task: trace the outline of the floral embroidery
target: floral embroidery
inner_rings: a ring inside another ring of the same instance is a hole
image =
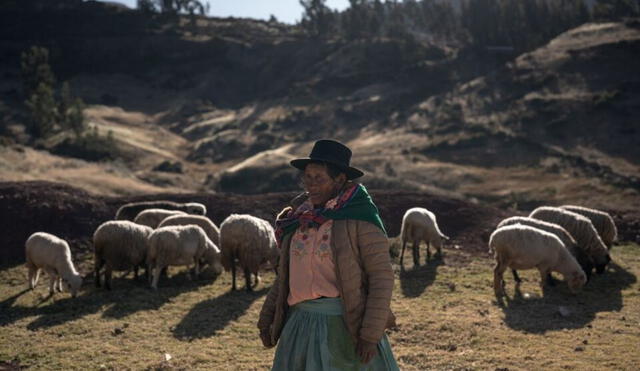
[[[308,253],[306,249],[304,248],[306,247],[304,243],[300,241],[296,241],[292,246],[291,252],[293,256],[300,259],[307,255]]]
[[[321,243],[318,248],[314,251],[314,254],[320,258],[322,260],[329,258],[331,254],[330,247],[327,243]]]

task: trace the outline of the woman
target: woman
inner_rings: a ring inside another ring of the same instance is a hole
[[[363,175],[362,171],[349,166],[352,151],[341,143],[331,140],[316,141],[309,158],[291,160],[291,165],[303,171],[302,182],[306,192],[303,198],[281,212],[276,221],[278,242],[281,250],[277,277],[263,305],[258,323],[261,339],[266,348],[278,344],[273,365],[273,370],[398,370],[384,329],[396,324],[390,306],[394,277],[390,262],[388,239],[377,210],[364,187],[351,181]]]

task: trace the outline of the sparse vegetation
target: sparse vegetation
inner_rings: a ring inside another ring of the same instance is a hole
[[[633,370],[640,360],[637,350],[640,315],[640,285],[636,277],[640,274],[640,247],[636,245],[614,246],[612,254],[614,263],[607,273],[597,276],[576,296],[570,295],[564,283],[543,293],[538,286],[538,272],[521,271],[524,282],[516,293],[511,278],[506,276],[508,300],[503,308],[497,305],[491,288],[493,260],[485,256],[472,256],[452,248],[444,249],[444,260],[436,259],[415,269],[396,270],[396,285],[391,306],[398,319],[398,328],[388,334],[395,354],[402,370],[449,369],[589,369],[596,368]],[[25,291],[26,283],[24,266],[4,267],[0,270],[0,364],[12,363],[31,369],[225,369],[252,370],[269,368],[275,351],[262,349],[255,326],[259,310],[273,278],[271,272],[265,275],[264,282],[255,293],[229,292],[230,276],[227,272],[216,280],[189,282],[179,269],[170,269],[170,277],[157,293],[147,290],[145,282],[118,278],[113,292],[98,291],[89,284],[75,301],[66,293],[46,298],[47,288],[42,283],[33,291]],[[84,259],[83,271],[91,270],[91,262]]]

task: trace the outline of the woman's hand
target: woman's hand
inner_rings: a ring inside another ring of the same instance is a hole
[[[275,345],[271,343],[271,337],[270,332],[268,328],[264,329],[261,329],[260,332],[260,337],[263,344],[266,348],[271,348]]]
[[[356,351],[362,363],[366,364],[370,362],[377,354],[377,343],[373,343],[360,339],[359,338]]]

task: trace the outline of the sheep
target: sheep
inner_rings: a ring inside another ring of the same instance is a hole
[[[403,267],[403,259],[406,245],[408,241],[412,241],[413,255],[414,265],[419,265],[419,250],[420,242],[424,240],[427,246],[427,262],[430,258],[430,254],[429,247],[431,243],[437,250],[438,255],[441,255],[442,241],[450,239],[440,231],[434,214],[428,210],[423,208],[415,207],[406,211],[403,217],[401,229],[402,249],[400,260],[400,266]]]
[[[541,279],[540,285],[544,288],[547,282],[547,277],[551,271],[556,271],[562,274],[570,289],[574,293],[586,283],[586,275],[575,259],[556,235],[533,227],[518,224],[501,227],[491,234],[489,244],[489,251],[495,254],[496,264],[494,271],[494,289],[496,297],[504,296],[504,286],[503,273],[507,268],[518,269],[529,269],[538,268]]]
[[[105,287],[111,291],[111,285],[112,271],[123,271],[134,268],[134,277],[138,279],[138,269],[145,264],[147,253],[147,238],[154,231],[151,227],[140,225],[129,221],[121,220],[119,221],[108,221],[100,225],[94,233],[93,237],[94,253],[95,275],[95,283],[96,287],[101,287],[100,272],[103,266],[105,267],[104,276]]]
[[[173,225],[162,227],[157,229],[148,237],[149,245],[149,249],[147,259],[147,264],[152,275],[151,288],[157,289],[158,281],[162,270],[169,265],[186,265],[188,269],[192,263],[195,265],[195,275],[199,275],[202,263],[207,264],[213,269],[216,274],[220,274],[222,270],[220,251],[216,245],[208,238],[204,230],[200,227],[196,225]],[[191,277],[189,270],[187,274],[190,279]]]
[[[521,217],[517,216],[505,219],[499,223],[496,229],[509,225],[518,224],[526,225],[543,230],[547,232],[555,234],[563,243],[568,250],[576,259],[586,274],[588,283],[590,277],[590,273],[593,267],[588,257],[583,250],[578,247],[576,242],[569,232],[557,224],[550,223],[540,220],[527,217]],[[516,270],[512,269],[513,276],[516,282],[521,282]],[[550,275],[548,278],[550,286],[556,284]]]
[[[61,293],[63,280],[72,297],[75,297],[82,284],[83,278],[76,270],[72,261],[70,249],[66,241],[51,234],[43,232],[36,232],[27,239],[25,246],[26,265],[28,269],[28,274],[29,288],[34,289],[37,284],[39,278],[40,270],[44,270],[50,277],[49,295],[53,295],[56,288]]]
[[[176,225],[197,225],[201,227],[205,232],[208,238],[217,246],[219,245],[219,240],[220,230],[210,219],[205,216],[193,215],[174,215],[166,218],[158,225],[158,229],[165,226]]]
[[[606,212],[594,209],[579,206],[569,205],[564,205],[559,207],[561,208],[584,216],[591,220],[594,227],[609,250],[611,249],[613,243],[617,238],[617,229],[613,218]]]
[[[586,254],[596,268],[596,273],[602,273],[610,260],[609,253],[590,220],[582,215],[563,209],[552,207],[544,206],[536,209],[528,216],[530,217],[560,225],[568,231],[576,241],[578,245]]]
[[[206,215],[206,208],[203,204],[197,203],[180,203],[169,201],[145,201],[143,202],[136,202],[128,203],[122,206],[117,210],[115,218],[117,220],[126,220],[133,221],[140,212],[147,209],[154,209],[177,210],[190,214],[199,215]]]
[[[140,212],[134,219],[134,223],[142,225],[148,226],[154,229],[165,219],[171,216],[178,215],[187,215],[186,213],[181,211],[175,210],[153,209],[147,209]]]
[[[264,268],[268,265],[275,268],[279,254],[277,249],[274,230],[270,223],[265,220],[246,214],[232,214],[222,222],[220,229],[220,244],[222,252],[222,263],[226,271],[232,270],[232,290],[236,290],[236,260],[244,272],[247,291],[252,291],[251,274],[255,274],[256,280],[254,287],[260,282],[259,272],[260,268]]]

